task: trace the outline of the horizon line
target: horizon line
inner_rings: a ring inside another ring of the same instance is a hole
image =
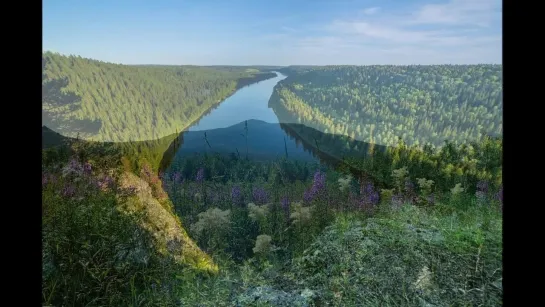
[[[151,63],[139,64],[130,64],[101,60],[97,58],[92,58],[74,54],[68,54],[50,50],[42,50],[42,55],[46,53],[51,53],[66,57],[79,57],[84,59],[102,62],[108,64],[131,66],[185,66],[208,67],[228,66],[231,67],[279,67],[284,68],[292,66],[326,67],[331,66],[358,66],[362,67],[367,66],[441,66],[445,65],[452,66],[467,66],[490,65],[504,65],[501,63],[486,63],[464,64],[453,64],[449,63],[435,64],[419,64],[415,63],[411,64],[321,64],[323,65],[315,64],[291,64],[285,65],[263,64],[246,64],[242,65],[226,64],[155,64]]]

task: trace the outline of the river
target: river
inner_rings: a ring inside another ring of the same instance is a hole
[[[210,113],[205,115],[187,130],[190,131],[201,131],[222,128],[226,128],[238,124],[247,120],[260,120],[269,123],[279,123],[278,118],[271,108],[268,107],[268,101],[273,91],[274,86],[280,81],[286,78],[286,76],[276,72],[277,76],[245,87],[240,89],[233,95],[224,100],[217,108],[213,109]]]
[[[248,155],[251,159],[264,160],[276,159],[285,155],[287,150],[288,158],[299,160],[316,162],[317,160],[313,154],[311,149],[304,145],[293,135],[287,133],[286,129],[281,127],[278,118],[272,109],[267,105],[275,85],[287,77],[283,74],[276,72],[277,76],[245,87],[240,89],[198,120],[183,133],[182,142],[176,154],[177,159],[178,157],[207,152],[227,154],[237,152],[245,154],[248,149]],[[206,133],[208,144],[204,139],[204,133]],[[247,121],[247,135],[245,127]]]
[[[250,160],[261,161],[277,160],[287,155],[288,159],[331,166],[336,167],[346,157],[353,155],[360,157],[368,150],[369,143],[352,140],[354,147],[360,149],[353,152],[348,152],[342,149],[347,142],[344,136],[328,134],[300,124],[290,124],[280,123],[276,113],[269,106],[269,100],[276,84],[287,77],[277,72],[276,77],[253,84],[240,89],[204,115],[192,125],[179,135],[164,154],[160,169],[169,172],[173,167],[177,168],[185,157],[207,153],[214,154],[229,155],[235,153],[242,157],[247,156]],[[310,143],[299,136],[304,135],[311,139]],[[350,168],[358,175],[359,170]]]

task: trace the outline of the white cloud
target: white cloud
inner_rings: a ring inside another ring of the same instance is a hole
[[[495,17],[501,17],[501,0],[452,0],[443,4],[431,4],[425,5],[418,11],[414,15],[413,23],[418,24],[436,24],[459,25],[466,25],[489,26]]]
[[[426,4],[416,7],[399,7],[397,11],[380,9],[381,13],[376,15],[378,8],[369,8],[356,12],[351,19],[333,20],[309,31],[309,25],[295,29],[282,27],[275,38],[275,48],[293,63],[304,64],[440,64],[502,63],[501,7],[499,0],[451,0],[442,4]]]

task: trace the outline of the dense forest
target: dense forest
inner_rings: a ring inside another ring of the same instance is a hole
[[[225,67],[167,66],[152,65],[134,66],[113,64],[74,56],[65,56],[55,53],[47,52],[42,55],[43,75],[43,99],[42,104],[43,124],[64,135],[75,136],[79,134],[83,138],[101,141],[133,141],[157,139],[184,129],[197,119],[206,111],[230,95],[237,89],[257,81],[273,77],[277,74],[270,72],[260,73],[257,69],[249,67]]]
[[[269,103],[283,122],[291,122],[302,123],[328,133],[343,134],[362,141],[383,145],[396,145],[400,136],[407,144],[442,146],[445,140],[461,143],[480,140],[485,136],[502,136],[502,65],[438,65],[418,66],[362,66],[290,67],[280,70],[290,76],[278,84]]]

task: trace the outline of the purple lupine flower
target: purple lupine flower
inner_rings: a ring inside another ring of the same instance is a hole
[[[67,176],[73,174],[77,175],[81,175],[83,169],[80,163],[75,159],[71,159],[71,160],[63,169],[63,176]]]
[[[266,191],[263,188],[259,187],[258,187],[253,189],[253,201],[257,203],[264,204],[268,202],[268,195]]]
[[[377,190],[375,190],[373,183],[369,183],[361,186],[360,199],[358,202],[360,209],[371,209],[378,205],[379,201],[379,194]]]
[[[242,197],[241,190],[239,186],[236,186],[232,188],[231,193],[231,199],[234,205],[235,204],[241,204],[242,202]]]
[[[200,168],[197,172],[196,177],[196,182],[201,183],[204,181],[204,168]]]
[[[305,202],[310,202],[315,199],[318,195],[325,191],[325,173],[321,173],[319,170],[315,172],[312,185],[309,189],[304,192],[303,198]]]
[[[75,191],[76,191],[74,186],[72,185],[66,185],[62,191],[62,195],[65,197],[71,197],[75,195]]]
[[[289,217],[290,209],[290,202],[288,197],[286,196],[284,196],[281,201],[281,206],[285,213],[286,217]]]
[[[368,196],[368,201],[371,205],[376,206],[379,202],[380,197],[378,191],[375,191]]]
[[[318,170],[314,175],[313,182],[313,186],[312,186],[315,191],[320,191],[325,188],[325,173],[323,173]]]

